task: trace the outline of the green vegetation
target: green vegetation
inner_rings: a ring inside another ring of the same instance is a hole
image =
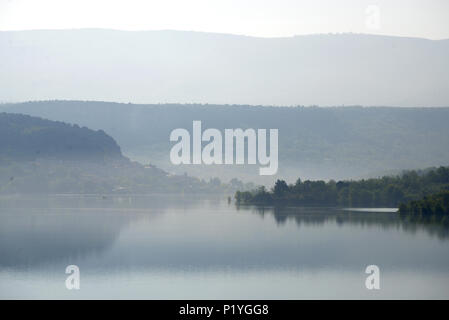
[[[401,203],[399,207],[399,212],[402,214],[410,214],[418,216],[426,217],[433,216],[442,216],[444,215],[449,216],[449,190],[445,190],[435,194],[423,197],[423,199],[410,201],[407,203]],[[447,222],[449,223],[449,219]]]
[[[449,167],[440,167],[436,169],[429,169],[422,171],[406,171],[396,176],[387,176],[377,179],[370,179],[355,181],[303,181],[298,179],[296,183],[288,185],[284,180],[277,180],[272,190],[268,191],[263,187],[251,192],[236,192],[235,197],[237,203],[244,204],[271,205],[327,206],[368,207],[395,207],[404,202],[415,200],[442,190],[449,190]]]

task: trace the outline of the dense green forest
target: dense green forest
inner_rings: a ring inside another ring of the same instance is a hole
[[[203,129],[216,128],[220,130],[227,128],[279,128],[279,169],[277,178],[293,183],[298,176],[313,180],[369,178],[419,168],[435,167],[449,164],[449,108],[344,107],[279,107],[235,105],[163,104],[143,105],[119,103],[86,101],[42,101],[36,102],[0,105],[0,110],[28,114],[52,120],[74,123],[97,130],[102,129],[117,141],[125,156],[143,163],[151,163],[168,172],[193,175],[204,178],[217,177],[226,181],[233,177],[266,185],[273,184],[273,177],[259,177],[258,165],[248,166],[172,165],[169,159],[169,150],[173,144],[169,140],[170,131],[177,128],[185,128],[191,132],[193,120],[202,120]]]
[[[419,216],[423,218],[430,217],[437,217],[446,216],[446,223],[449,223],[449,190],[445,190],[438,193],[426,196],[422,199],[409,201],[408,203],[402,203],[399,207],[399,212],[402,214],[411,214],[415,216]]]
[[[218,178],[213,178],[206,181],[184,175],[172,175],[152,165],[144,165],[131,161],[122,155],[120,148],[114,139],[101,130],[96,131],[74,125],[18,114],[0,113],[0,193],[129,193],[140,194],[154,192],[220,193],[226,192],[232,194],[236,189],[255,187],[251,184],[245,184],[236,179],[224,185]]]
[[[288,184],[282,180],[277,180],[273,188],[269,192],[263,187],[253,191],[236,192],[235,197],[237,203],[244,204],[271,205],[329,206],[368,207],[397,207],[400,203],[418,199],[441,190],[449,190],[449,167],[441,167],[420,171],[406,171],[396,176],[386,176],[376,179],[366,179],[355,181],[314,181],[298,179],[295,184]]]

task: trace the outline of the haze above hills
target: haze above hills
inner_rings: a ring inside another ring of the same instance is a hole
[[[162,103],[166,102],[271,105],[360,105],[421,106],[448,106],[449,95],[449,40],[431,40],[412,38],[352,34],[299,36],[286,38],[260,38],[222,34],[176,31],[124,31],[93,29],[75,30],[10,31],[0,32],[0,101],[17,101],[59,99],[92,100],[143,103]]]

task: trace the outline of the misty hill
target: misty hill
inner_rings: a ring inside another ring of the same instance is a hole
[[[172,165],[168,157],[172,144],[169,140],[170,131],[177,128],[185,128],[192,132],[192,120],[202,120],[203,129],[216,128],[222,130],[226,128],[279,128],[279,177],[293,183],[298,176],[309,179],[343,179],[382,175],[399,170],[447,165],[449,161],[449,108],[421,108],[353,107],[337,108],[299,107],[274,107],[170,104],[164,105],[139,105],[102,102],[51,101],[1,105],[0,110],[29,114],[55,120],[75,123],[95,129],[103,129],[119,143],[125,155],[145,163],[150,162],[167,171],[181,174],[186,173],[201,177],[219,177],[227,181],[234,177],[269,185],[274,184],[275,176],[261,180],[258,174],[258,165],[246,166],[215,166]]]
[[[222,34],[178,31],[121,31],[94,29],[76,30],[18,31],[0,32],[0,101],[18,101],[60,99],[93,100],[144,103],[190,102],[203,103],[282,105],[387,105],[413,107],[418,106],[449,106],[449,40],[431,40],[412,38],[353,34],[300,36],[281,38],[262,38]]]
[[[125,160],[117,143],[102,130],[94,131],[87,128],[60,122],[51,121],[26,115],[16,114],[0,113],[0,161],[33,161],[37,159],[45,159],[78,161],[83,160],[96,161]]]
[[[0,113],[0,193],[99,193],[142,194],[158,192],[213,193],[231,192],[237,188],[244,188],[255,187],[250,185],[246,187],[240,182],[236,180],[233,186],[226,186],[216,179],[212,179],[208,182],[184,175],[180,176],[171,175],[152,165],[142,165],[136,162],[132,162],[121,154],[120,148],[115,141],[102,130],[95,131],[87,128],[60,122],[52,121],[20,114]]]

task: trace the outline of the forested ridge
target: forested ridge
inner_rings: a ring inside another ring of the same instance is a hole
[[[102,130],[94,131],[87,128],[56,121],[52,121],[26,115],[18,114],[0,113],[0,162],[21,161],[32,161],[38,159],[62,159],[76,161],[86,160],[93,161],[125,160],[117,143]]]
[[[257,164],[244,169],[238,166],[206,166],[172,165],[169,159],[169,152],[172,144],[169,140],[170,132],[178,127],[192,131],[192,120],[202,120],[203,130],[210,128],[222,130],[229,128],[279,129],[279,169],[277,178],[293,182],[299,176],[308,179],[357,179],[363,177],[375,177],[399,170],[443,166],[449,164],[449,108],[343,107],[279,107],[236,105],[164,104],[144,105],[87,101],[42,101],[36,102],[0,105],[0,110],[37,116],[52,120],[74,123],[96,130],[102,129],[117,141],[126,156],[144,163],[150,162],[169,172],[193,175],[206,178],[217,176],[223,180],[235,177],[266,185],[273,183],[272,177],[261,181]]]

